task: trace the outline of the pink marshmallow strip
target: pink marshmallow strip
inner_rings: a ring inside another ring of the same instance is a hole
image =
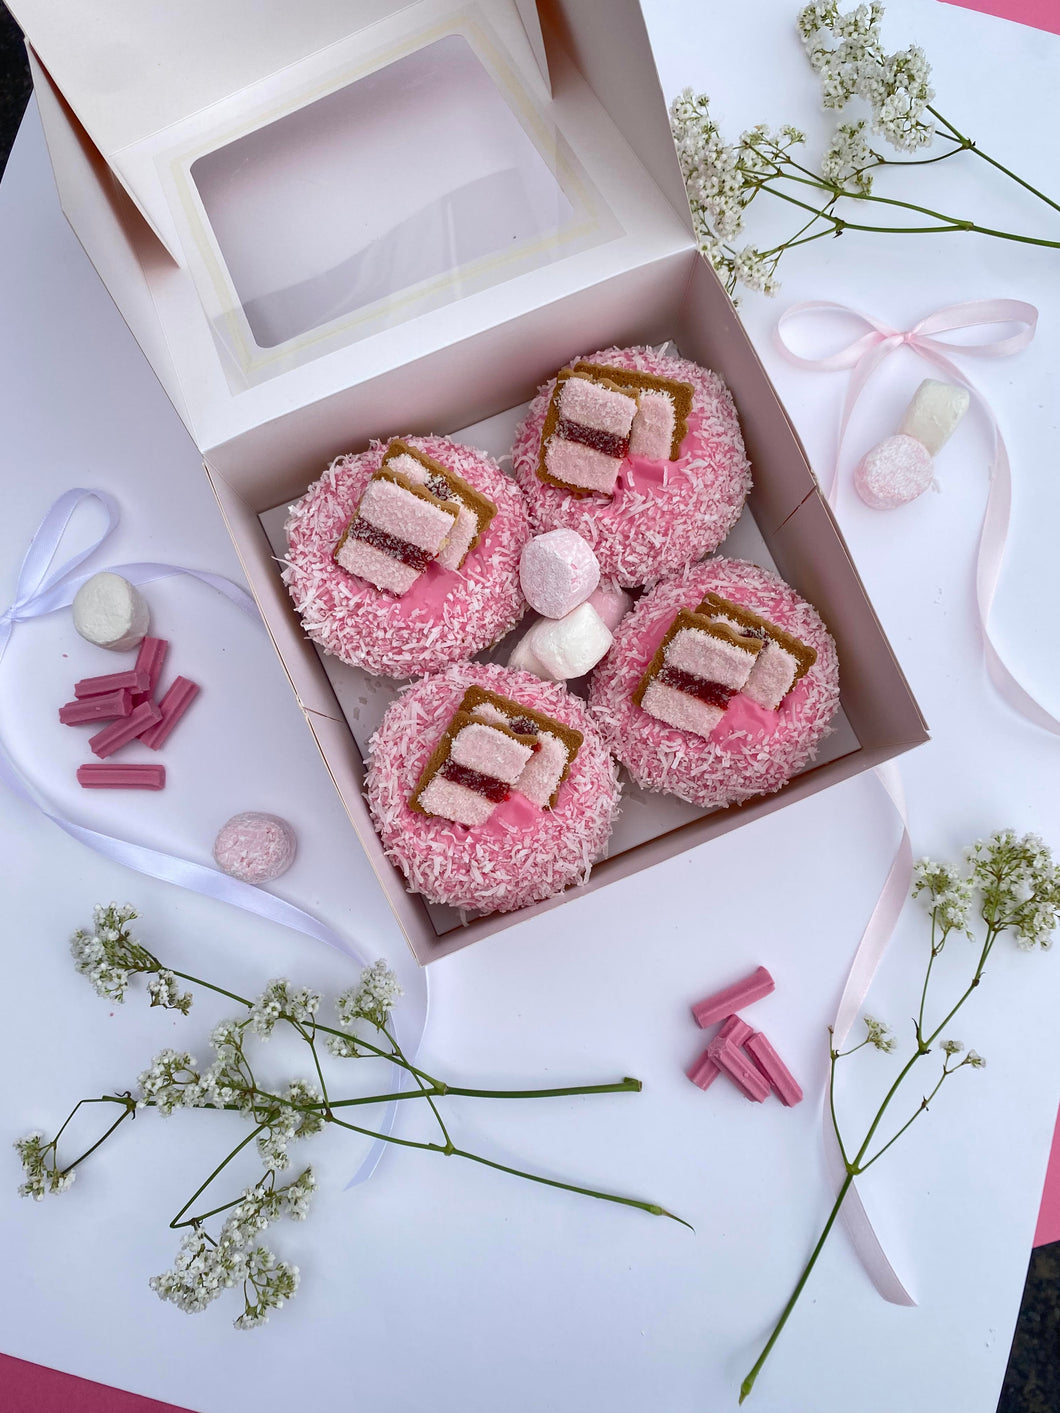
[[[129,716],[134,706],[134,694],[127,688],[115,692],[69,702],[60,707],[58,715],[62,724],[73,725]]]
[[[712,1048],[712,1057],[716,1064],[727,1074],[746,1097],[754,1102],[763,1102],[770,1092],[770,1085],[747,1058],[743,1051],[727,1042]]]
[[[146,674],[134,668],[126,671],[82,679],[75,684],[74,690],[76,699],[86,698],[126,689],[130,689],[135,692],[149,691],[149,682]]]
[[[164,789],[166,778],[166,768],[160,764],[98,764],[92,763],[80,766],[77,771],[77,781],[85,789],[118,789],[123,788],[153,790]]]
[[[139,733],[142,743],[156,750],[161,748],[200,690],[197,684],[179,675],[166,692],[158,706],[159,715],[154,724],[149,724],[148,728]]]
[[[139,736],[149,727],[161,721],[162,714],[159,708],[150,702],[145,702],[132,711],[128,717],[116,721],[89,739],[89,746],[93,753],[102,758],[108,757]]]
[[[720,1070],[708,1048],[686,1071],[686,1076],[705,1092],[720,1074]]]
[[[785,1106],[791,1107],[803,1100],[803,1091],[769,1041],[761,1032],[754,1032],[744,1043],[744,1048],[757,1068],[769,1083],[776,1095]]]
[[[161,674],[162,667],[169,645],[168,641],[146,635],[141,643],[134,670],[147,676],[146,692],[153,695]]]
[[[733,1013],[742,1007],[770,994],[775,988],[773,979],[765,967],[760,966],[752,974],[741,981],[721,991],[712,994],[692,1007],[692,1014],[699,1025],[704,1028]]]

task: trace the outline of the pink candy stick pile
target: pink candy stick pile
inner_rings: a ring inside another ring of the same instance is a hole
[[[166,640],[147,636],[142,639],[133,669],[84,679],[74,685],[74,700],[59,708],[60,723],[69,725],[109,723],[89,739],[89,748],[103,760],[137,739],[154,750],[160,750],[201,689],[189,679],[178,675],[158,702],[154,700],[169,644]],[[166,771],[162,765],[90,765],[79,767],[76,777],[83,788],[130,788],[160,790],[165,786]]]
[[[774,991],[774,981],[765,967],[760,968],[736,984],[709,996],[692,1007],[693,1016],[702,1028],[724,1020],[704,1053],[685,1071],[694,1084],[705,1090],[723,1073],[752,1102],[763,1102],[772,1090],[785,1106],[791,1107],[801,1101],[804,1093],[770,1042],[761,1032],[756,1032],[735,1012],[738,1007],[755,1002]]]

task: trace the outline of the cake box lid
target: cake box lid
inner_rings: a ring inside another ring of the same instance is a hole
[[[287,0],[104,1],[70,8],[56,0],[13,0],[13,11],[54,94],[138,212],[153,250],[139,255],[164,332],[167,368],[144,346],[204,453],[288,411],[594,283],[692,246],[690,216],[644,24],[637,0],[452,0],[308,0],[293,9]],[[122,292],[101,268],[120,307]]]

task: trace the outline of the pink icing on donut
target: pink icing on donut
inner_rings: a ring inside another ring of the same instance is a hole
[[[833,641],[813,607],[768,571],[744,561],[717,559],[690,568],[646,594],[618,627],[613,647],[593,676],[589,706],[607,744],[640,786],[669,793],[711,809],[775,791],[811,759],[839,703],[837,658]],[[708,740],[668,726],[633,704],[632,695],[666,630],[679,608],[695,608],[709,590],[752,609],[816,649],[818,659],[773,713],[740,694],[733,698]]]
[[[409,686],[391,705],[372,741],[366,784],[369,807],[387,854],[413,887],[430,901],[468,909],[504,912],[536,902],[586,879],[593,863],[604,854],[621,795],[616,768],[586,707],[562,687],[529,674],[489,664],[463,663]],[[584,740],[551,810],[533,805],[515,791],[481,827],[465,828],[412,811],[407,802],[432,751],[468,686],[477,684],[518,701],[584,733]]]
[[[537,475],[541,435],[555,380],[542,385],[518,431],[513,448],[513,470],[527,497],[536,532],[565,527],[578,531],[593,547],[605,577],[613,577],[625,588],[654,582],[717,548],[737,520],[750,486],[750,471],[732,398],[719,376],[685,359],[662,356],[647,348],[610,349],[589,355],[587,361],[631,368],[693,384],[694,396],[687,429],[676,461],[656,461],[638,456],[625,459],[610,499],[593,495],[580,497],[541,482]]]
[[[374,442],[365,453],[339,458],[291,509],[287,523],[288,553],[283,576],[307,634],[326,651],[373,674],[400,678],[436,670],[485,649],[513,628],[526,610],[517,575],[520,553],[531,533],[526,505],[518,486],[485,454],[438,437],[408,437],[406,442],[447,465],[499,507],[487,531],[457,571],[433,562],[401,597],[381,591],[334,563],[333,553],[365,486],[382,463],[388,443]]]

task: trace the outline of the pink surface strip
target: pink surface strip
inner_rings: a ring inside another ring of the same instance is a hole
[[[168,641],[146,635],[141,643],[134,670],[147,675],[147,692],[153,694],[160,678],[163,663],[169,646]]]
[[[742,1046],[747,1039],[754,1034],[753,1029],[737,1015],[731,1015],[726,1020],[710,1044],[712,1047],[725,1043],[738,1047]]]
[[[711,1057],[748,1099],[754,1102],[763,1102],[770,1092],[769,1084],[740,1049],[726,1042],[716,1047],[711,1047]]]
[[[693,1016],[702,1028],[730,1015],[742,1006],[750,1004],[773,992],[775,988],[773,979],[766,968],[760,966],[750,975],[739,982],[707,997],[692,1007]]]
[[[128,716],[134,707],[134,694],[129,688],[121,690],[66,703],[59,710],[59,719],[62,724],[73,725]]]
[[[117,789],[122,788],[160,790],[164,788],[166,779],[165,767],[160,764],[92,764],[81,765],[77,771],[77,781],[84,789]]]
[[[134,668],[126,671],[82,679],[75,684],[75,698],[80,699],[104,694],[128,688],[135,692],[149,691],[149,681],[145,674]]]
[[[789,1108],[802,1101],[803,1091],[769,1041],[762,1033],[756,1032],[744,1041],[743,1047],[783,1104]]]
[[[705,1092],[721,1073],[708,1048],[686,1071],[686,1076]]]
[[[8,1412],[33,1409],[33,1413],[184,1413],[174,1405],[145,1398],[107,1386],[82,1379],[8,1356],[0,1355],[0,1383]]]
[[[944,0],[944,2],[963,8],[983,13],[1048,32],[1060,34],[1060,9],[1054,0]]]
[[[126,718],[117,720],[89,739],[89,746],[93,753],[102,758],[108,757],[139,736],[148,728],[161,721],[162,714],[159,708],[150,702],[144,702]]]
[[[144,745],[156,750],[161,748],[200,690],[197,684],[182,676],[178,676],[167,691],[158,705],[159,719],[138,734]]]

